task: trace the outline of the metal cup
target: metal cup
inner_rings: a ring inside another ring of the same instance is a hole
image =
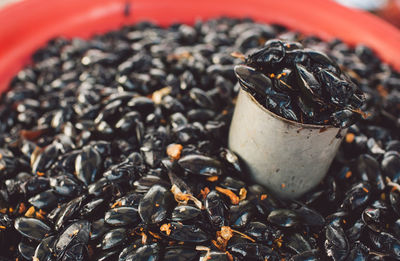
[[[238,96],[229,134],[229,148],[233,151],[244,161],[253,180],[265,186],[272,193],[281,198],[297,198],[317,185],[325,176],[346,131],[332,126],[327,126],[303,124],[285,119],[271,112],[257,102],[255,98],[241,88]],[[337,137],[340,130],[342,135]]]

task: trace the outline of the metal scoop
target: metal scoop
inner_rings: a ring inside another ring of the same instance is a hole
[[[263,185],[274,194],[282,198],[297,198],[317,185],[324,177],[338,149],[342,139],[337,137],[338,132],[341,131],[341,137],[348,131],[331,126],[304,124],[285,119],[271,112],[264,107],[251,95],[241,88],[238,96],[229,134],[229,147],[244,161],[253,180]],[[244,73],[249,73],[240,65],[235,67],[235,72],[244,88],[251,88],[248,83],[245,87],[240,80]],[[255,81],[263,81],[266,79],[256,79]]]

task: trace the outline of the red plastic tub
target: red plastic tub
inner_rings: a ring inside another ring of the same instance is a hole
[[[363,43],[374,49],[383,60],[400,70],[400,31],[387,23],[367,13],[347,9],[327,0],[304,0],[300,1],[288,0],[198,0],[57,0],[53,1],[39,0],[25,0],[9,6],[0,11],[0,93],[6,89],[11,77],[21,69],[23,65],[29,62],[29,58],[33,51],[43,45],[50,39],[56,36],[72,37],[77,36],[86,38],[94,34],[116,29],[125,24],[134,23],[141,20],[151,20],[161,25],[167,25],[174,22],[192,23],[197,19],[206,19],[223,15],[235,17],[252,17],[257,21],[271,23],[279,23],[307,34],[316,34],[324,39],[339,38],[350,44]]]

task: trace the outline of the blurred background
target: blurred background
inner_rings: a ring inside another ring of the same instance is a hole
[[[345,6],[351,8],[369,11],[398,27],[400,27],[400,0],[333,0]],[[0,8],[18,1],[24,1],[22,0],[0,0]],[[326,0],[331,2],[332,0]]]
[[[19,1],[21,0],[0,0],[0,7],[3,7],[7,5],[15,2]]]
[[[365,10],[370,12],[380,17],[398,27],[400,27],[400,0],[334,0],[341,4],[350,8]]]
[[[328,1],[335,1],[345,6],[350,8],[364,10],[372,13],[400,28],[400,0],[325,0]],[[22,0],[0,0],[0,8],[18,1],[24,1]]]

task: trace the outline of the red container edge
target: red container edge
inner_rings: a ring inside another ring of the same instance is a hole
[[[130,24],[144,20],[151,20],[163,26],[176,22],[192,23],[197,19],[206,19],[218,17],[222,15],[234,17],[251,17],[259,22],[282,24],[292,29],[300,31],[306,34],[314,34],[326,40],[334,38],[339,38],[351,45],[361,43],[373,48],[381,58],[396,69],[400,71],[400,31],[393,26],[374,16],[364,12],[345,8],[331,1],[311,0],[294,1],[290,0],[249,0],[244,3],[242,0],[222,0],[217,2],[213,0],[190,1],[184,0],[86,0],[59,0],[55,1],[35,0],[25,0],[9,6],[0,11],[0,67],[0,93],[6,89],[11,79],[22,67],[28,63],[33,52],[42,46],[50,39],[57,36],[87,38],[95,34],[117,29],[123,25]]]

